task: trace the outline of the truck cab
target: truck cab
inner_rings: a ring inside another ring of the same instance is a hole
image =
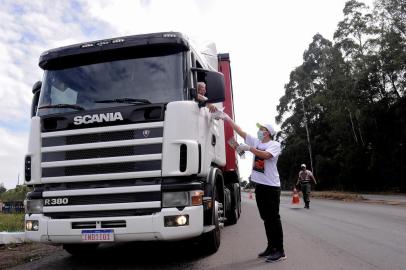
[[[224,223],[233,224],[237,222],[241,210],[239,180],[235,152],[227,148],[226,140],[235,133],[225,128],[222,120],[215,119],[203,103],[196,101],[198,82],[205,82],[207,87],[207,101],[220,109],[227,103],[226,111],[233,117],[231,77],[228,54],[218,55],[214,49],[202,55],[182,33],[166,32],[116,38],[83,43],[49,50],[40,55],[39,65],[44,71],[43,81],[33,85],[32,113],[28,152],[25,158],[25,184],[34,189],[26,197],[26,237],[34,241],[63,244],[65,249],[72,254],[79,254],[104,242],[175,240],[191,238],[199,239],[210,254],[218,250],[220,243],[220,229]],[[224,75],[221,69],[228,69]]]

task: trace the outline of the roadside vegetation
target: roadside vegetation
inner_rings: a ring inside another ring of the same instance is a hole
[[[336,200],[351,201],[361,201],[365,200],[362,196],[362,195],[354,193],[349,192],[331,191],[312,191],[311,193],[311,197],[315,198],[326,199]]]
[[[28,187],[23,185],[18,185],[13,189],[11,189],[7,190],[1,182],[0,185],[0,201],[4,202],[17,201],[22,201],[24,200],[27,193],[32,190]]]
[[[6,214],[0,213],[0,232],[18,232],[24,231],[24,213]]]
[[[11,232],[24,231],[24,213],[0,213],[0,232]],[[4,203],[9,202],[22,202],[27,194],[30,190],[27,186],[19,185],[15,187],[17,188],[6,190],[4,187],[4,185],[0,184],[0,201]]]

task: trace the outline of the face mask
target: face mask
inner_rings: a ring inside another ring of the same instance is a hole
[[[264,131],[260,130],[257,132],[257,136],[260,141],[262,141],[264,138]]]

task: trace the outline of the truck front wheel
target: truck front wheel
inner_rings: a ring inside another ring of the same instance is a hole
[[[215,227],[213,230],[202,235],[202,237],[201,244],[203,249],[206,254],[212,254],[216,252],[219,248],[221,240],[220,221],[221,213],[222,209],[221,204],[218,200],[217,190],[215,189],[213,194],[216,194],[215,197],[213,205],[212,218],[212,223]]]

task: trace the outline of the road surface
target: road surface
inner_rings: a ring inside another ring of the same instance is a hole
[[[317,270],[352,269],[406,269],[406,206],[400,206],[320,200],[313,199],[310,210],[290,205],[290,197],[282,197],[281,208],[287,260],[274,263],[265,263],[263,259],[257,259],[257,253],[263,250],[266,244],[263,226],[258,215],[254,199],[249,199],[248,194],[243,193],[243,214],[238,224],[226,228],[222,232],[222,241],[220,249],[216,254],[209,256],[199,255],[198,246],[188,242],[177,243],[131,244],[124,244],[111,247],[107,246],[95,255],[84,259],[75,258],[62,251],[40,260],[22,265],[14,269],[119,269],[275,269]]]

